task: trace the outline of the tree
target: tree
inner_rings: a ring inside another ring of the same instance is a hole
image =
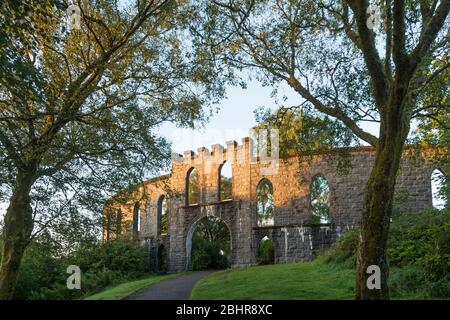
[[[356,146],[360,143],[352,131],[339,121],[329,116],[319,116],[306,105],[302,104],[299,106],[292,106],[290,107],[282,106],[274,111],[264,108],[259,108],[255,113],[258,124],[255,129],[260,130],[269,130],[274,129],[278,130],[278,153],[280,158],[286,160],[293,156],[297,156],[300,161],[313,161],[315,156],[319,154],[335,164],[337,172],[343,174],[347,173],[351,165],[350,151],[349,146]],[[271,140],[267,138],[267,152],[271,152]],[[265,141],[259,141],[259,137],[256,137],[257,148],[263,145]],[[299,178],[305,183],[307,182],[304,177]],[[268,131],[266,136],[270,136]]]
[[[198,17],[197,33],[210,48],[211,58],[232,68],[251,70],[264,85],[277,85],[281,83],[288,85],[303,99],[301,104],[306,105],[321,115],[326,115],[340,121],[357,137],[375,148],[375,159],[367,185],[362,218],[356,282],[356,298],[361,299],[389,299],[387,280],[386,245],[393,200],[394,188],[403,148],[410,129],[411,121],[420,114],[430,114],[432,106],[425,101],[420,93],[434,81],[435,77],[449,67],[448,52],[449,46],[448,35],[450,1],[405,0],[382,0],[378,2],[365,0],[216,0],[202,3],[205,8]],[[369,265],[378,265],[381,270],[381,290],[369,290],[366,285],[366,270]],[[375,136],[364,130],[362,125],[365,121],[379,124],[379,135]],[[446,62],[439,66],[432,64],[438,56]],[[448,110],[448,105],[439,107]]]
[[[80,10],[80,26],[67,31],[65,21],[67,5],[58,1],[30,1],[28,5],[19,5],[13,0],[3,1],[0,24],[2,47],[0,51],[2,61],[0,82],[0,199],[10,199],[4,221],[2,255],[0,270],[0,299],[12,299],[18,271],[23,253],[33,234],[43,229],[57,216],[63,216],[72,208],[98,214],[103,203],[111,194],[139,181],[167,166],[170,158],[168,143],[154,132],[163,121],[170,121],[182,126],[191,126],[207,117],[204,109],[223,94],[221,78],[217,76],[214,66],[202,58],[200,48],[186,36],[193,12],[187,1],[165,0],[120,2],[100,0],[92,1],[80,0],[76,2]],[[19,15],[26,22],[19,25],[15,21]]]

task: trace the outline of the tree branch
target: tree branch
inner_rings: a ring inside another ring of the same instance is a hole
[[[428,23],[424,24],[422,30],[423,30],[420,37],[419,42],[415,48],[412,52],[410,57],[411,65],[412,70],[414,70],[424,57],[427,53],[430,47],[436,38],[443,25],[448,14],[450,10],[450,0],[441,0],[440,4],[432,18],[428,20]]]
[[[378,142],[378,138],[360,128],[355,121],[350,118],[341,110],[337,108],[331,108],[326,106],[309,92],[293,75],[288,76],[290,77],[285,77],[285,79],[289,85],[303,97],[313,104],[316,109],[321,112],[338,119],[344,123],[356,136],[365,141],[373,146],[377,146]]]
[[[372,82],[374,87],[374,96],[379,110],[383,110],[386,104],[388,96],[388,84],[383,69],[382,65],[375,43],[375,36],[372,30],[367,27],[367,16],[368,0],[346,0],[353,12],[355,16],[358,29],[359,38],[361,43],[361,50]]]

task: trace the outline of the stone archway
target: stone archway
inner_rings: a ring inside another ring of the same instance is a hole
[[[162,273],[166,273],[168,270],[168,257],[166,249],[167,248],[163,245],[165,244],[160,244],[157,249],[157,270]]]
[[[192,261],[192,250],[193,250],[192,246],[194,233],[201,222],[210,219],[218,220],[216,221],[221,224],[227,229],[229,238],[230,245],[228,258],[230,267],[232,265],[233,253],[233,245],[232,230],[228,224],[224,220],[219,217],[212,215],[207,215],[200,218],[193,223],[189,229],[187,233],[186,240],[186,270],[190,269]]]

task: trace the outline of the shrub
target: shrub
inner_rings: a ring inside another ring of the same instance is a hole
[[[434,209],[429,209],[418,213],[405,213],[393,218],[387,252],[390,266],[404,269],[408,276],[394,277],[392,282],[394,287],[420,287],[423,294],[432,297],[450,297],[450,216],[449,211],[441,211]]]
[[[160,245],[159,249],[158,250],[158,259],[159,263],[158,268],[159,272],[163,274],[167,273],[168,269],[168,261],[167,252],[164,246],[165,245]]]
[[[263,240],[260,242],[260,246],[258,252],[258,263],[262,265],[273,264],[275,259],[274,252],[274,245],[272,240],[268,239],[267,240]]]
[[[33,242],[26,250],[20,269],[15,295],[15,299],[72,299],[97,292],[107,286],[126,280],[134,279],[144,275],[147,265],[147,260],[143,248],[135,243],[121,240],[116,240],[104,244],[96,243],[85,243],[68,256],[58,257],[50,242]],[[66,281],[69,276],[66,272],[68,265],[78,265],[81,270],[81,290],[67,290]]]
[[[427,297],[433,297],[446,298],[450,297],[450,215],[448,210],[427,209],[419,213],[403,213],[394,215],[391,223],[387,251],[388,263],[390,267],[390,287],[393,296],[422,298]],[[353,229],[344,234],[332,247],[323,254],[325,261],[341,264],[345,266],[354,268],[356,264],[356,254],[359,238],[359,229]]]
[[[74,264],[80,266],[81,270],[100,271],[107,269],[118,272],[119,274],[126,275],[129,277],[133,277],[141,275],[148,269],[144,248],[130,241],[120,240],[115,240],[100,244],[89,244],[84,246],[78,250],[68,258],[72,262],[69,264]]]
[[[342,235],[340,239],[331,246],[331,248],[324,253],[325,259],[326,262],[330,262],[340,264],[347,267],[352,267],[352,268],[356,266],[356,254],[358,246],[360,229],[355,228],[348,231]]]
[[[218,241],[210,241],[197,237],[193,239],[193,242],[191,256],[191,266],[192,270],[219,269],[229,268],[229,259],[227,255],[222,252],[223,251],[221,243]]]
[[[426,259],[426,265],[432,264],[434,269],[437,267],[442,268],[438,273],[441,275],[448,273],[448,265],[450,250],[450,213],[437,210],[425,210],[419,214],[411,213],[406,213],[396,218],[391,225],[388,254],[390,263],[395,266],[400,266],[418,262],[424,262]]]

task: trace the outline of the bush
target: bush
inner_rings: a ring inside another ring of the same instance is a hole
[[[147,268],[146,256],[143,248],[135,243],[119,240],[115,240],[103,244],[97,243],[85,243],[68,256],[62,257],[57,256],[51,242],[33,242],[26,250],[20,269],[15,295],[15,299],[72,299],[97,292],[107,286],[127,280],[131,280],[143,276]],[[68,290],[66,284],[68,275],[66,271],[69,265],[78,265],[81,270],[81,290]]]
[[[267,240],[263,240],[260,242],[260,246],[258,252],[258,263],[262,265],[273,264],[274,264],[275,260],[274,251],[274,245],[272,240],[268,239]]]
[[[100,244],[90,244],[83,247],[70,257],[69,258],[73,263],[72,264],[80,266],[81,270],[86,270],[94,272],[99,272],[105,269],[115,271],[123,276],[134,277],[142,275],[148,268],[146,261],[146,256],[144,248],[130,241],[119,240],[115,240]]]
[[[159,263],[158,268],[159,272],[163,274],[167,273],[168,269],[168,261],[167,252],[164,246],[165,245],[160,245],[159,249],[158,250],[158,259]]]
[[[340,239],[331,246],[331,248],[324,253],[325,261],[334,263],[341,264],[346,267],[354,268],[356,265],[356,254],[358,246],[359,240],[359,236],[360,230],[357,228],[348,231],[342,235]]]
[[[223,269],[228,268],[230,264],[228,256],[222,252],[222,247],[221,243],[217,241],[213,242],[198,237],[193,239],[193,242],[191,256],[191,266],[192,270],[219,269]]]
[[[400,288],[397,292],[402,293],[404,287],[420,287],[422,294],[431,297],[450,297],[450,216],[449,211],[441,211],[433,209],[429,209],[419,213],[406,213],[393,218],[387,251],[389,266],[403,269],[408,274],[403,276],[394,276],[392,279],[392,284],[394,288]]]
[[[52,256],[53,248],[46,244],[42,244],[33,242],[28,247],[25,252],[19,271],[17,283],[15,291],[15,299],[29,299],[33,292],[37,291],[43,288],[49,289],[54,283],[65,283],[67,275],[66,268],[63,259]]]
[[[390,232],[388,250],[388,255],[391,266],[401,266],[414,263],[418,263],[431,268],[436,275],[442,276],[448,273],[449,260],[450,256],[450,216],[448,212],[430,209],[424,211],[419,214],[415,213],[406,213],[394,218]]]
[[[399,297],[413,297],[420,298],[429,297],[450,298],[450,216],[449,211],[441,211],[434,209],[428,209],[418,213],[403,213],[394,215],[390,228],[387,252],[388,263],[390,268],[390,278],[389,283],[392,295]],[[344,234],[339,241],[332,245],[330,249],[323,254],[326,261],[335,263],[354,268],[356,264],[356,254],[359,238],[359,229],[353,229]]]

